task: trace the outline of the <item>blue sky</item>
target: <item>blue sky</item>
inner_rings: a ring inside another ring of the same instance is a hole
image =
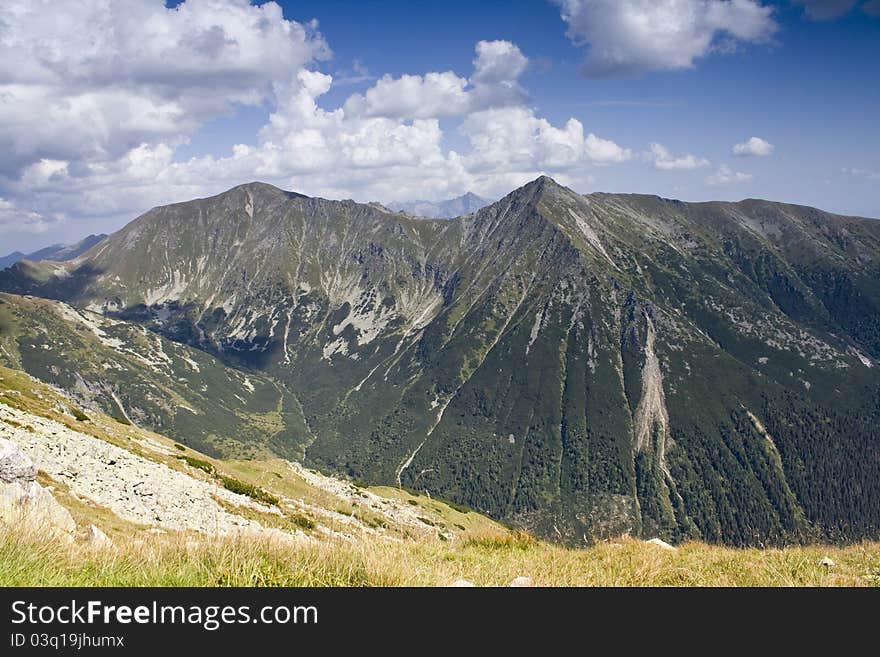
[[[1,9],[0,112],[0,141],[10,156],[0,171],[0,251],[23,250],[117,228],[153,205],[207,195],[255,178],[312,195],[382,201],[447,198],[469,190],[494,198],[544,172],[579,191],[645,192],[687,200],[765,198],[812,205],[835,212],[880,217],[880,2],[876,0],[799,0],[769,3],[755,0],[573,0],[514,2],[295,1],[250,5],[244,0],[190,0],[165,7],[157,0],[130,0],[127,11],[109,16],[100,2],[59,0],[52,16],[12,9]]]

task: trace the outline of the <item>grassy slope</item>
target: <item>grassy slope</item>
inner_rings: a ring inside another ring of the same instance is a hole
[[[328,542],[294,547],[256,540],[228,539],[193,544],[175,536],[152,537],[148,540],[117,542],[116,548],[98,553],[84,545],[47,541],[39,533],[23,532],[0,532],[0,585],[114,586],[444,586],[462,577],[482,586],[504,586],[517,576],[530,576],[537,586],[877,586],[880,581],[880,543],[865,543],[844,548],[820,546],[763,550],[740,550],[688,542],[674,553],[631,538],[586,549],[568,549],[511,534],[465,539],[453,545],[432,541],[390,542],[386,541]],[[837,563],[832,569],[818,564],[821,557],[829,556]]]

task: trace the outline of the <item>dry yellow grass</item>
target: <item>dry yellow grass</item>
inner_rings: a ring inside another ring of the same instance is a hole
[[[818,546],[777,549],[735,549],[688,542],[672,552],[629,538],[577,550],[562,548],[516,534],[495,534],[448,543],[432,540],[413,542],[378,540],[316,542],[295,544],[245,536],[214,539],[172,534],[164,535],[139,534],[116,542],[113,548],[98,550],[81,541],[47,540],[44,532],[26,527],[0,528],[0,585],[101,586],[445,586],[462,577],[480,586],[504,586],[517,576],[528,576],[538,586],[880,586],[880,543],[866,543],[845,547]],[[837,564],[833,567],[821,566],[819,560],[826,555]]]

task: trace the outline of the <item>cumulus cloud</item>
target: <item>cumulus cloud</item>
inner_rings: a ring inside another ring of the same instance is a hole
[[[492,107],[467,113],[457,130],[469,147],[462,153],[445,150],[439,120],[428,113],[389,117],[360,111],[350,112],[351,104],[328,111],[318,106],[317,99],[328,91],[333,81],[329,75],[305,70],[298,75],[299,86],[280,102],[261,132],[257,147],[238,146],[232,158],[194,160],[176,168],[208,171],[256,172],[264,178],[286,180],[296,190],[327,195],[353,195],[383,199],[439,196],[472,188],[490,194],[508,190],[511,180],[524,181],[543,172],[558,173],[581,171],[591,166],[624,162],[633,153],[612,141],[585,132],[582,124],[573,118],[558,127],[525,106]]]
[[[771,155],[774,150],[774,145],[761,138],[753,136],[744,142],[735,144],[732,148],[732,153],[737,156],[755,156],[762,157]]]
[[[732,170],[729,166],[722,164],[716,172],[705,179],[708,185],[722,185],[749,181],[753,178],[752,174]]]
[[[479,41],[475,48],[474,71],[470,79],[459,76],[453,72],[431,72],[424,75],[403,75],[396,78],[386,75],[364,93],[352,95],[345,103],[346,114],[373,117],[378,116],[404,119],[460,116],[482,109],[520,104],[526,95],[518,80],[528,64],[528,60],[516,45],[508,41]]]
[[[585,150],[587,157],[593,162],[598,164],[619,163],[629,160],[632,156],[631,150],[627,148],[623,148],[611,140],[607,140],[590,133],[587,136],[584,142]]]
[[[561,127],[554,126],[546,119],[536,116],[533,110],[523,107],[514,107],[488,110],[472,114],[465,120],[460,130],[468,139],[472,150],[463,160],[469,170],[483,172],[505,167],[522,172],[561,171],[594,163],[605,164],[625,161],[631,157],[631,151],[591,133],[585,137],[581,121],[571,118]]]
[[[205,121],[232,111],[237,104],[257,105],[288,84],[291,73],[329,52],[315,27],[284,19],[281,8],[272,1],[256,7],[243,0],[190,0],[170,10],[157,0],[129,0],[123,3],[98,0],[56,0],[50,3],[27,0],[7,0],[0,5],[0,148],[4,153],[0,175],[17,178],[23,169],[44,158],[74,162],[116,158],[145,141],[180,141]]]
[[[554,0],[560,5],[562,18],[568,25],[567,35],[575,44],[589,47],[581,71],[588,77],[636,74],[656,70],[673,70],[691,68],[695,60],[715,50],[728,52],[738,44],[768,42],[778,29],[771,8],[751,0],[595,0]]]
[[[467,79],[450,72],[428,73],[424,75],[406,75],[396,78],[386,75],[379,79],[377,83],[363,94],[352,95],[346,102],[345,111],[351,115],[417,118],[456,116],[466,113],[470,105],[470,95],[465,89],[468,83]]]
[[[0,197],[0,230],[11,232],[30,233],[44,233],[64,222],[65,218],[62,213],[47,217],[37,212],[20,209],[12,202]]]
[[[480,41],[475,47],[472,69],[467,77],[451,71],[378,78],[369,88],[335,107],[323,102],[335,79],[318,69],[329,49],[315,27],[285,19],[275,3],[252,6],[245,0],[190,0],[170,10],[157,0],[136,0],[123,4],[85,0],[52,4],[53,12],[32,10],[32,4],[15,0],[0,7],[0,143],[9,153],[0,176],[2,230],[46,230],[66,218],[119,223],[155,205],[217,193],[247,180],[262,180],[311,195],[376,200],[449,197],[469,189],[492,197],[545,173],[575,185],[586,185],[595,166],[610,166],[633,158],[632,150],[587,130],[577,118],[552,123],[529,106],[520,79],[530,62],[515,44],[505,41]],[[269,117],[248,143],[237,144],[224,155],[199,155],[181,161],[178,148],[208,119],[234,111],[240,104],[267,105]],[[457,150],[449,147],[441,122],[453,117],[446,130],[455,132]],[[369,75],[358,61],[355,74]]]
[[[680,156],[674,156],[666,147],[659,143],[654,142],[650,143],[650,151],[644,154],[645,159],[652,162],[655,167],[660,170],[688,170],[706,167],[711,164],[709,160],[692,154],[688,154]]]

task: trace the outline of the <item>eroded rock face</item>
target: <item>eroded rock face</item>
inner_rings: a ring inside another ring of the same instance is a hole
[[[70,534],[76,529],[76,524],[69,512],[55,500],[50,491],[36,482],[37,468],[29,457],[23,453],[15,443],[9,440],[0,438],[0,524],[25,523]]]

